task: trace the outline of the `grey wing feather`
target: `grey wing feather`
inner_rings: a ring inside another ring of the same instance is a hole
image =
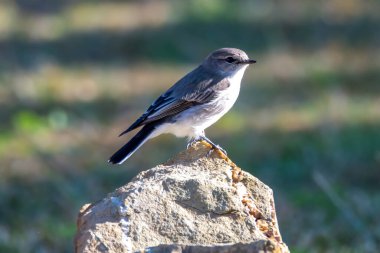
[[[143,123],[146,124],[164,118],[168,116],[174,115],[187,109],[197,104],[195,101],[178,100],[156,112],[150,115],[145,119]]]
[[[179,113],[188,109],[193,106],[210,102],[215,98],[217,91],[225,88],[226,84],[230,84],[222,78],[211,78],[211,75],[204,71],[197,72],[197,68],[176,83],[171,88],[152,103],[152,104],[142,116],[138,119],[126,130],[119,135],[120,136],[141,126]],[[203,75],[199,75],[199,73],[203,73]],[[201,69],[201,66],[197,67]]]

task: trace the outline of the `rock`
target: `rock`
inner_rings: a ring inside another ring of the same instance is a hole
[[[75,241],[75,248],[76,252],[201,252],[289,252],[286,245],[282,241],[277,222],[272,190],[256,178],[238,167],[219,151],[213,151],[209,154],[210,148],[207,143],[199,142],[167,162],[140,173],[130,182],[96,203],[84,205],[79,214],[77,224],[78,229]]]

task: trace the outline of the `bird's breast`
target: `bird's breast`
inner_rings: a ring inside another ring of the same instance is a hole
[[[220,91],[220,93],[218,97],[214,102],[215,102],[217,107],[221,107],[224,109],[222,109],[224,113],[223,114],[230,110],[233,105],[236,101],[238,97],[240,90],[240,86],[243,75],[246,68],[242,68],[242,69],[238,71],[230,77],[227,78],[229,85],[225,90]]]

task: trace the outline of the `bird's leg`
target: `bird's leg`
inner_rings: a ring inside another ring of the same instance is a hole
[[[211,152],[216,149],[219,150],[227,156],[227,154],[226,150],[225,150],[218,145],[213,142],[208,138],[204,135],[199,137],[201,138],[200,139],[205,141],[209,143],[212,147],[210,151]],[[207,154],[210,155],[210,154],[211,153]]]

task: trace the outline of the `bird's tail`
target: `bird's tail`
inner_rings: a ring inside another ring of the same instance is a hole
[[[113,164],[121,164],[126,160],[142,145],[147,141],[153,132],[156,128],[156,124],[147,124],[127,143],[110,157],[108,161],[109,162]]]

